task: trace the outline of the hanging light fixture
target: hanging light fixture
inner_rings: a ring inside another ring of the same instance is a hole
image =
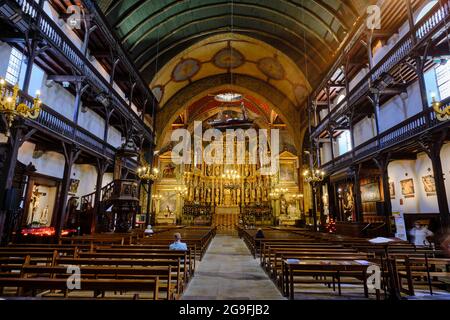
[[[232,90],[233,80],[233,67],[232,63],[233,49],[230,40],[229,50],[230,48],[230,63],[229,67],[230,71],[230,88],[227,92],[223,93],[216,94],[214,98],[216,101],[226,103],[233,103],[241,101],[243,99],[243,95]],[[230,23],[231,35],[233,38],[234,32],[234,1],[232,0],[230,1],[231,11],[231,19]]]
[[[34,119],[38,118],[41,108],[41,100],[39,99],[40,93],[39,89],[36,93],[36,97],[33,99],[33,103],[31,107],[24,103],[19,102],[18,95],[19,97],[19,87],[17,83],[12,90],[7,86],[6,81],[2,78],[0,78],[0,114],[4,115],[6,119],[7,125],[7,130],[6,135],[9,136],[10,134],[10,129],[15,118],[20,117],[27,119]]]
[[[158,168],[154,167],[152,168],[149,166],[141,166],[143,167],[139,167],[137,171],[137,174],[140,179],[144,181],[154,181],[159,179],[159,172]]]

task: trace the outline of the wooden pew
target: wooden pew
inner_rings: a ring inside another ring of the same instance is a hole
[[[342,260],[338,261],[334,260],[323,261],[311,260],[304,260],[300,263],[291,263],[285,260],[284,259],[285,277],[285,285],[288,297],[292,300],[294,299],[295,288],[295,284],[300,283],[323,283],[324,279],[305,279],[305,277],[324,276],[330,276],[334,279],[337,279],[338,289],[339,296],[342,294],[341,288],[342,280],[342,276],[356,278],[362,283],[364,290],[364,294],[367,298],[369,296],[368,289],[366,281],[367,277],[367,269],[369,265],[360,264],[352,260]],[[377,288],[377,300],[379,297],[379,291]]]
[[[158,299],[159,291],[160,288],[159,277],[155,277],[152,279],[137,280],[121,279],[81,279],[81,287],[82,291],[93,291],[96,298],[96,292],[113,291],[139,291],[152,293],[154,301]],[[32,296],[36,295],[37,290],[60,290],[64,292],[64,297],[68,297],[69,290],[67,286],[67,279],[53,278],[44,277],[26,278],[16,277],[18,278],[4,278],[0,277],[0,287],[15,287],[33,291],[32,292]]]
[[[403,259],[399,259],[397,256],[396,263],[398,272],[400,293],[401,291],[411,296],[415,295],[414,285],[421,284],[427,285],[431,295],[433,292],[432,286],[447,283],[439,280],[443,278],[447,281],[450,277],[450,258],[416,257],[407,256]],[[403,280],[406,280],[407,284],[407,289],[403,288]],[[398,265],[403,262],[404,268]]]

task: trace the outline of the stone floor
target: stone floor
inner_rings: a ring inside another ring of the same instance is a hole
[[[235,235],[217,234],[211,243],[203,259],[197,268],[195,275],[181,299],[184,300],[282,300],[284,299],[276,287],[259,265],[259,260],[253,258],[243,241]]]

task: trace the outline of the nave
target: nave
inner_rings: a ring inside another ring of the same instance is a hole
[[[282,295],[261,268],[259,264],[259,260],[254,259],[246,245],[237,235],[217,234],[211,243],[206,253],[204,258],[197,269],[196,274],[182,298],[184,300],[274,300],[283,299]]]
[[[238,235],[227,233],[216,234],[216,228],[178,226],[174,227],[156,227],[151,237],[146,237],[141,234],[102,234],[66,237],[57,244],[12,244],[0,248],[0,298],[5,299],[32,299],[165,300],[305,300],[313,299],[330,300],[436,299],[450,299],[448,282],[450,262],[439,249],[418,247],[403,241],[388,243],[373,243],[364,238],[346,237],[313,232],[298,228],[264,228],[262,238],[256,236],[258,230],[239,228]],[[188,249],[184,251],[167,250],[175,232],[180,234]],[[368,267],[380,269],[378,282],[369,280],[374,273]],[[73,279],[77,277],[78,288]]]

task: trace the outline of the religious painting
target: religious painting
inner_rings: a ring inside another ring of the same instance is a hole
[[[76,179],[70,179],[69,194],[74,195],[76,194],[79,186],[80,180]]]
[[[415,195],[415,191],[413,179],[408,179],[400,181],[402,191],[402,195],[406,198],[413,198]]]
[[[432,196],[436,195],[436,189],[434,177],[431,175],[427,175],[429,176],[424,176],[422,177],[422,181],[424,186],[424,190],[425,190],[427,196]]]
[[[176,201],[177,195],[175,191],[167,190],[165,190],[160,192],[161,197],[159,209],[159,214],[168,217],[174,215],[176,212]]]
[[[280,163],[280,181],[284,182],[291,181],[295,181],[294,178],[294,168],[295,170],[293,163]]]
[[[395,199],[395,185],[393,181],[389,182],[389,187],[390,197],[391,199]]]
[[[175,172],[176,168],[174,164],[170,162],[168,163],[166,163],[162,164],[162,178],[167,178],[171,179],[176,178]]]
[[[353,221],[354,217],[354,210],[353,185],[351,184],[348,184],[344,185],[340,185],[338,189],[338,197],[339,199],[342,216],[342,218],[341,216],[342,221]]]
[[[363,185],[360,186],[361,190],[361,196],[362,202],[373,202],[380,201],[381,199],[380,191],[378,182],[372,182],[367,184]]]

